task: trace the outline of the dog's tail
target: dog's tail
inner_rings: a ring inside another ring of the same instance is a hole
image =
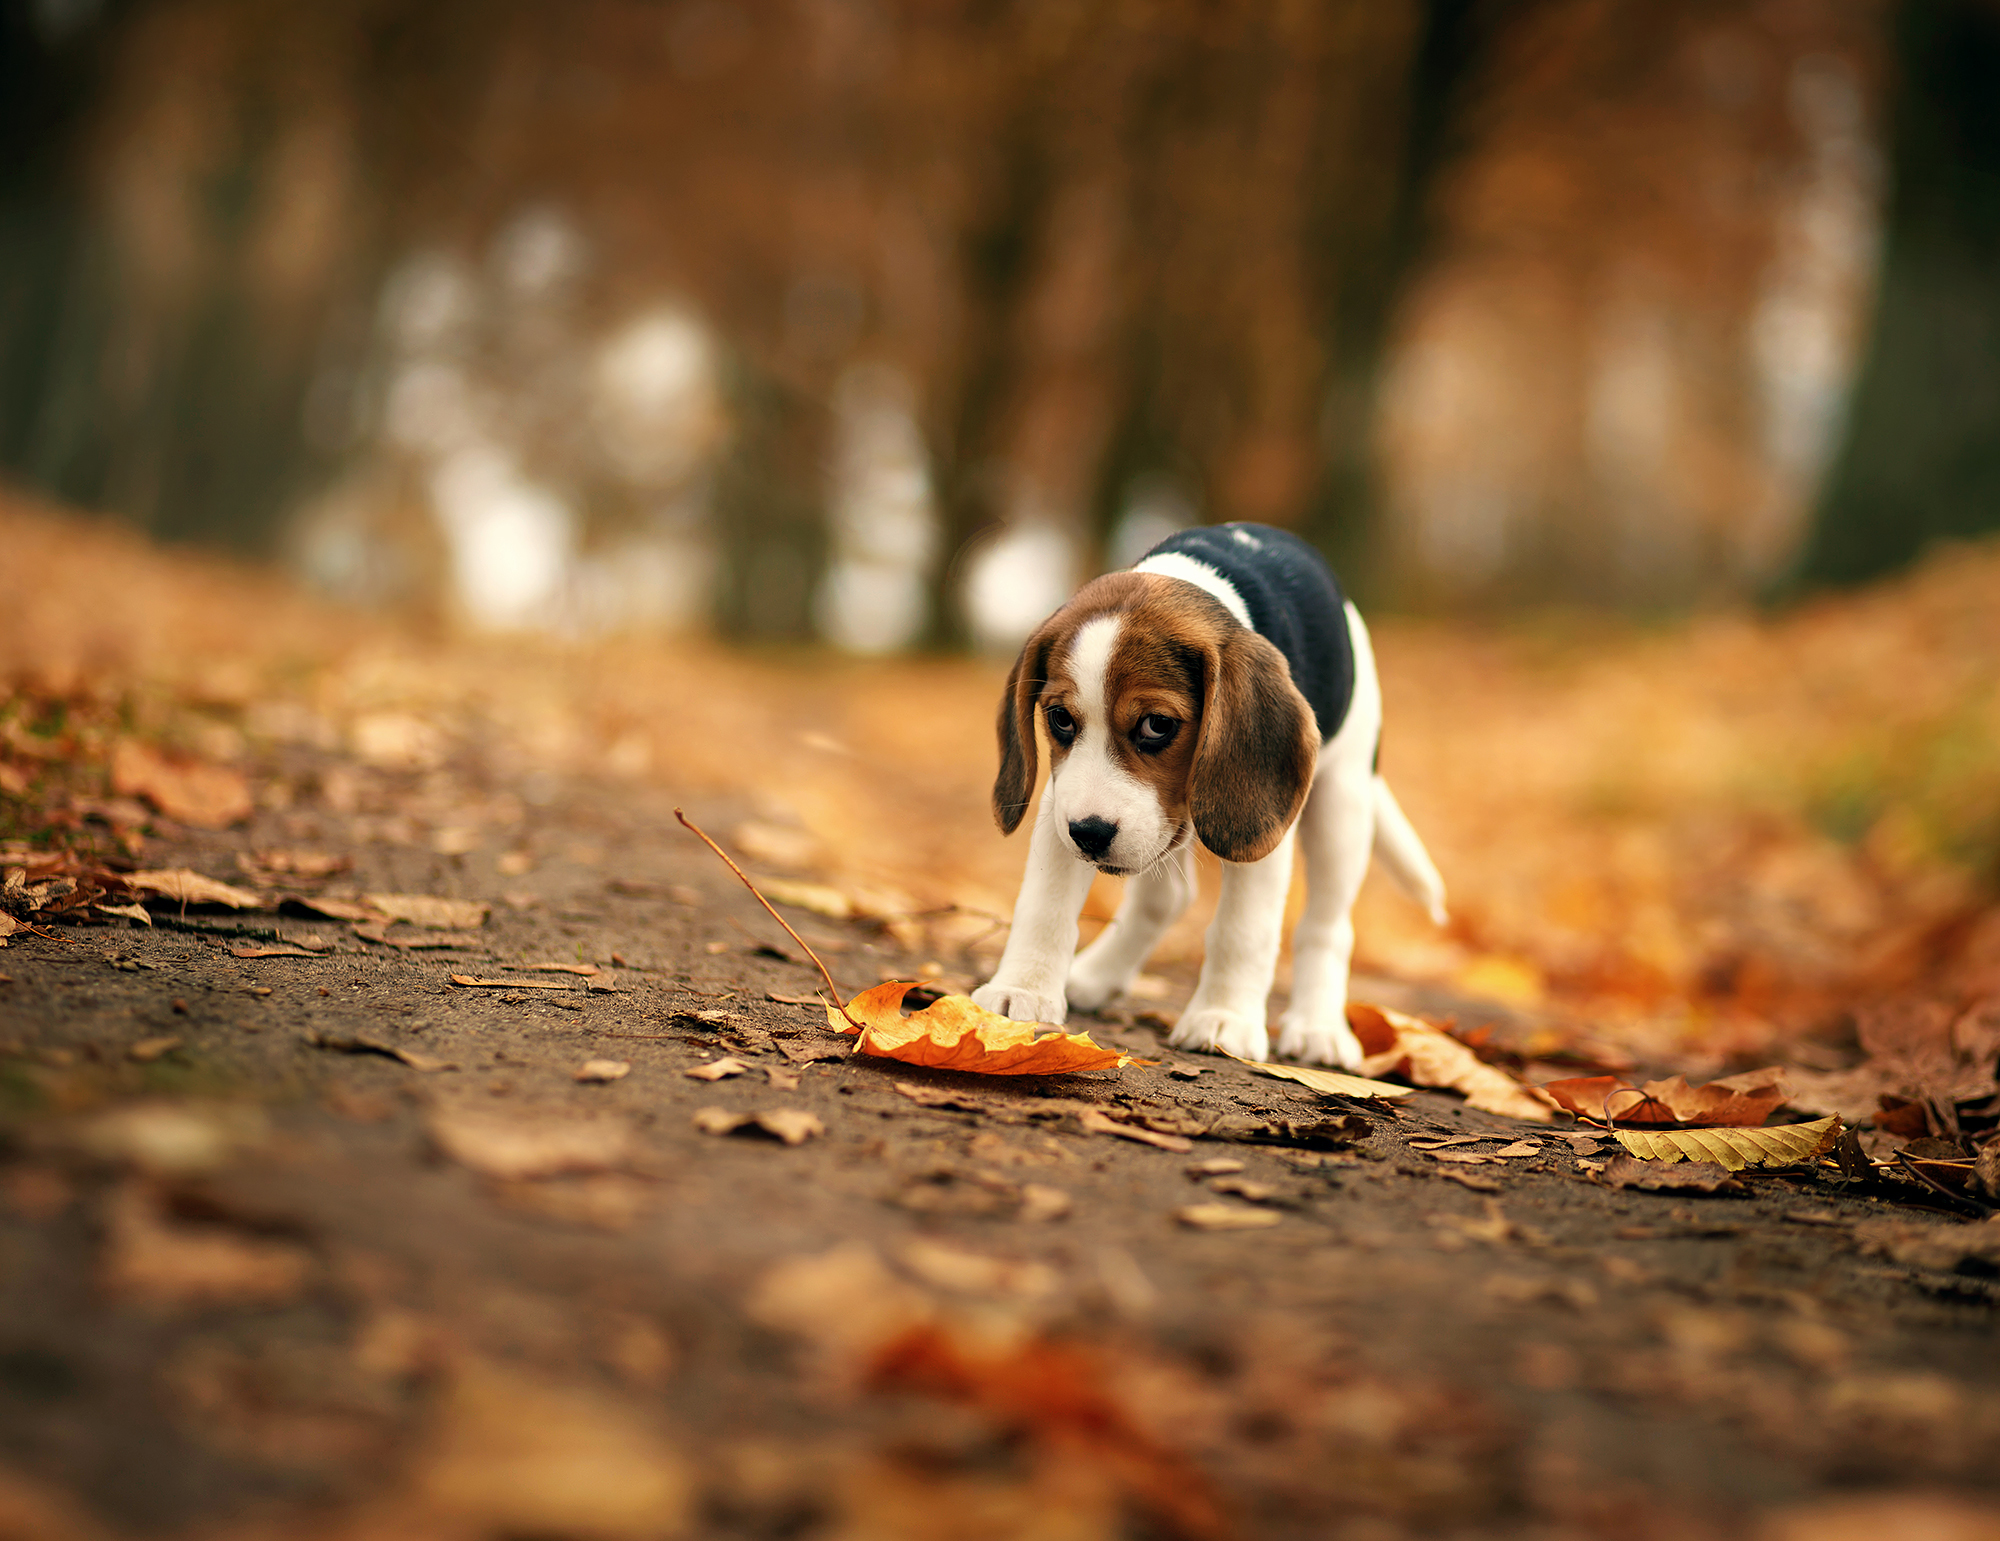
[[[1448,923],[1443,881],[1421,840],[1384,780],[1379,774],[1373,780],[1375,807],[1373,854],[1409,896],[1425,908],[1433,922],[1441,927]]]

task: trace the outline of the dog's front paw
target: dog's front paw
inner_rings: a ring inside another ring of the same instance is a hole
[[[994,981],[974,989],[971,997],[975,1004],[987,1010],[1016,1021],[1037,1022],[1053,1026],[1063,1025],[1067,1015],[1067,1003],[1061,994],[1048,995]]]
[[[1268,1033],[1264,1024],[1246,1014],[1221,1008],[1191,1008],[1183,1013],[1168,1039],[1170,1046],[1190,1050],[1226,1053],[1247,1059],[1263,1061],[1269,1053]]]
[[[1278,1057],[1308,1064],[1320,1064],[1338,1067],[1351,1072],[1359,1072],[1366,1053],[1345,1021],[1336,1018],[1329,1022],[1318,1022],[1308,1019],[1295,1019],[1288,1015],[1282,1023],[1277,1042]]]

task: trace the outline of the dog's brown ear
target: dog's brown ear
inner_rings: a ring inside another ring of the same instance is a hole
[[[1319,746],[1313,711],[1293,682],[1285,658],[1267,639],[1246,628],[1234,631],[1211,657],[1200,735],[1191,772],[1189,806],[1194,829],[1202,844],[1222,859],[1242,863],[1269,855],[1298,815],[1312,782]]]
[[[1047,623],[1026,641],[1010,672],[999,705],[997,718],[1000,764],[993,792],[993,813],[1004,835],[1013,833],[1022,820],[1035,786],[1038,756],[1034,713],[1045,682],[1054,633]]]

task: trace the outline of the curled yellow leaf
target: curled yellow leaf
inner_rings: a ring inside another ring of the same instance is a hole
[[[1660,1131],[1616,1129],[1615,1138],[1633,1157],[1669,1163],[1685,1160],[1712,1162],[1734,1172],[1754,1165],[1790,1165],[1810,1161],[1832,1145],[1841,1124],[1836,1115],[1809,1122],[1763,1128],[1714,1128]]]
[[[1088,1034],[1036,1033],[1037,1024],[1016,1022],[981,1008],[967,996],[947,995],[908,1017],[901,1014],[901,1002],[914,983],[891,981],[854,996],[847,1004],[847,1015],[861,1025],[856,1052],[925,1066],[987,1074],[1062,1074],[1121,1067],[1133,1062],[1131,1056],[1095,1044]],[[846,1034],[856,1031],[835,1007],[827,1007],[829,1028]]]

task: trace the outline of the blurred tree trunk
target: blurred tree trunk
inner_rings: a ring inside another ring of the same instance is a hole
[[[1930,541],[2000,529],[2000,217],[2000,10],[1969,0],[1905,0],[1894,30],[1898,81],[1891,126],[1891,183],[1881,295],[1868,354],[1851,406],[1848,430],[1799,571],[1801,580],[1844,583],[1865,579],[1912,560]]]

